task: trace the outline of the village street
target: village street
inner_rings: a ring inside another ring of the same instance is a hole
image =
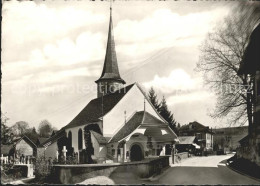
[[[223,155],[219,156],[195,157],[184,160],[180,164],[173,165],[168,169],[160,176],[155,180],[150,182],[142,180],[135,179],[135,177],[130,173],[112,174],[110,178],[114,181],[115,184],[125,184],[129,183],[134,184],[134,183],[139,184],[143,183],[146,184],[169,184],[174,185],[183,184],[187,185],[194,184],[250,184],[259,184],[259,182],[255,180],[248,177],[242,175],[232,170],[225,165],[225,160],[229,158],[234,155]]]

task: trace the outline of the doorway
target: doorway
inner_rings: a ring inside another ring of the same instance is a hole
[[[143,155],[142,148],[139,146],[141,145],[135,144],[131,147],[130,152],[130,160],[133,161],[141,161],[143,159]]]

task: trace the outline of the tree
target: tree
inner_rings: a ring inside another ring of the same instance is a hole
[[[160,108],[160,104],[158,102],[157,96],[152,86],[151,89],[149,91],[148,97],[150,101],[153,105],[158,112]]]
[[[173,113],[172,115],[171,111],[169,111],[166,101],[165,97],[163,95],[163,98],[160,104],[160,107],[159,112],[162,117],[168,122],[171,129],[175,131],[173,132],[177,132],[176,127],[176,122],[173,117]]]
[[[10,142],[11,141],[11,137],[10,128],[6,125],[8,120],[10,119],[8,118],[7,118],[5,114],[1,112],[1,144],[6,144]]]
[[[17,122],[10,128],[11,132],[12,133],[16,136],[20,136],[24,135],[29,128],[29,124],[25,121],[19,121]]]
[[[250,2],[240,2],[234,8],[228,16],[227,16],[222,23],[218,23],[217,27],[213,31],[209,33],[201,47],[201,54],[196,69],[203,73],[205,84],[216,93],[217,98],[217,102],[213,111],[210,115],[214,118],[220,118],[227,117],[230,125],[237,124],[243,125],[248,121],[250,127],[252,124],[252,109],[253,95],[252,86],[253,78],[249,75],[238,76],[238,70],[246,49],[249,38],[260,17],[259,4]]]
[[[36,131],[35,127],[31,128],[29,128],[25,133],[26,136],[35,143],[36,143],[39,136],[39,135]]]
[[[42,120],[39,125],[38,130],[39,135],[42,137],[50,137],[51,134],[53,130],[52,124],[47,120]]]

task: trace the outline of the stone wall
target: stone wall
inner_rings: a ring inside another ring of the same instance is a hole
[[[51,174],[54,182],[64,184],[72,184],[79,183],[89,178],[94,177],[100,175],[109,177],[112,172],[117,172],[130,171],[136,175],[141,178],[146,178],[150,177],[155,174],[159,174],[163,169],[169,167],[169,157],[165,156],[151,159],[146,159],[142,161],[134,162],[121,163],[101,164],[92,164],[70,165],[53,165],[53,169]]]

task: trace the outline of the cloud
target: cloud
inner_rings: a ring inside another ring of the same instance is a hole
[[[214,95],[206,91],[197,91],[195,92],[184,93],[182,94],[181,92],[175,95],[171,96],[167,98],[167,104],[171,106],[171,105],[184,104],[188,102],[194,102],[206,100],[212,98]]]
[[[178,91],[186,91],[190,90],[199,89],[201,88],[202,82],[201,78],[196,78],[192,79],[189,74],[188,74],[182,69],[173,69],[168,77],[161,77],[157,75],[155,75],[153,80],[148,82],[143,83],[144,86],[149,89],[151,87],[155,88],[155,89],[159,90],[164,93],[172,93]]]
[[[8,36],[12,43],[19,44],[29,40],[50,39],[54,38],[58,36],[63,36],[72,30],[85,26],[101,23],[106,20],[104,15],[100,14],[94,14],[90,11],[85,11],[78,9],[77,10],[72,7],[68,7],[60,9],[53,8],[49,8],[43,4],[38,5],[32,1],[23,2],[13,1],[5,2],[3,8],[3,20],[2,24],[4,25],[2,30],[3,36]]]
[[[182,16],[167,9],[160,9],[155,11],[150,15],[139,21],[135,20],[123,20],[118,23],[115,29],[115,35],[117,40],[120,41],[118,47],[118,51],[130,55],[142,55],[152,51],[156,49],[161,48],[173,46],[191,46],[198,45],[202,40],[207,32],[212,28],[213,22],[217,20],[221,14],[221,17],[228,12],[225,9],[219,8],[212,11],[208,11],[188,14]]]

